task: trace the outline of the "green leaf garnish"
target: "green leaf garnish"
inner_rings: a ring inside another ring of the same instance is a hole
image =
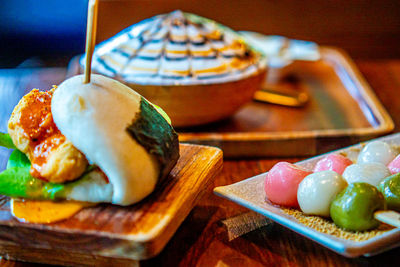
[[[8,161],[6,170],[0,173],[0,195],[6,195],[12,197],[18,197],[42,200],[50,200],[65,199],[66,188],[70,189],[76,186],[79,186],[80,182],[85,176],[96,168],[96,165],[89,165],[82,176],[76,180],[72,182],[64,184],[52,183],[41,180],[31,176],[30,171],[31,163],[25,154],[16,149],[11,154]]]
[[[0,146],[5,147],[11,149],[16,149],[16,148],[11,138],[8,133],[0,133]]]
[[[11,153],[11,154],[7,163],[7,170],[8,168],[19,167],[30,167],[31,165],[30,161],[29,160],[25,154],[20,151],[16,149]]]
[[[9,134],[0,133],[0,146],[1,146],[15,150],[11,154],[7,163],[7,169],[0,173],[0,195],[4,195],[12,197],[18,197],[41,200],[51,200],[66,199],[66,189],[71,190],[75,187],[80,185],[81,183],[90,172],[98,167],[95,165],[88,165],[81,177],[74,181],[64,184],[52,183],[41,180],[30,175],[31,162],[26,155],[15,147],[9,135]]]
[[[0,194],[5,195],[12,197],[23,197],[31,199],[53,200],[58,199],[63,197],[64,188],[64,184],[59,184],[49,183],[35,178],[30,175],[30,167],[11,167],[0,173]]]

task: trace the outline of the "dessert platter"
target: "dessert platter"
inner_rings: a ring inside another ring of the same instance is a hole
[[[282,162],[277,163],[270,171],[231,185],[216,187],[213,191],[218,195],[224,197],[268,217],[274,221],[336,252],[348,257],[356,257],[362,255],[373,255],[399,245],[400,235],[400,229],[382,222],[382,211],[389,213],[389,217],[395,220],[386,222],[400,225],[399,214],[386,209],[399,211],[400,204],[400,158],[399,154],[400,140],[400,134],[391,135],[328,153],[293,164]]]

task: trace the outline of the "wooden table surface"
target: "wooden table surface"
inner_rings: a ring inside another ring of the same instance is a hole
[[[225,160],[222,173],[217,177],[209,190],[178,229],[176,233],[161,253],[155,258],[141,262],[142,266],[287,266],[397,266],[400,247],[370,258],[361,257],[354,259],[349,259],[339,255],[275,223],[263,227],[229,241],[226,229],[222,221],[249,211],[247,209],[213,195],[212,187],[233,183],[269,170],[274,164],[283,159],[271,158],[245,160]],[[17,69],[0,70],[0,132],[5,130],[7,117],[15,104],[16,99],[22,95],[25,90],[40,86],[44,88],[61,81],[65,74],[65,69],[41,69],[37,70]],[[383,61],[356,61],[357,65],[393,119],[396,126],[395,132],[399,131],[400,121],[400,60],[385,60]],[[0,266],[32,266],[29,264],[1,259]],[[303,158],[284,158],[285,161],[295,162]],[[4,158],[5,151],[0,149],[0,158]],[[0,169],[4,168],[4,161],[0,161]]]

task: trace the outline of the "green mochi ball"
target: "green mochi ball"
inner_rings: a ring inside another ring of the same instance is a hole
[[[354,231],[364,231],[378,227],[380,223],[374,217],[374,212],[378,210],[382,210],[386,208],[386,203],[383,195],[377,189],[377,188],[367,183],[352,183],[336,196],[330,207],[330,213],[333,220],[336,225],[344,229]]]
[[[384,179],[377,187],[378,189],[383,195],[386,201],[388,208],[389,209],[393,210],[400,211],[400,173],[398,173]]]

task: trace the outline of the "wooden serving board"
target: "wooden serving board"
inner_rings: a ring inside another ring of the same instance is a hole
[[[127,207],[104,204],[84,209],[72,217],[61,222],[49,224],[40,224],[22,223],[13,218],[10,212],[8,198],[0,195],[0,255],[7,259],[54,264],[69,265],[100,265],[104,264],[133,265],[139,260],[150,258],[158,254],[163,248],[202,195],[212,180],[222,170],[222,152],[217,148],[195,145],[181,144],[180,149],[181,157],[167,179],[148,197],[140,203]]]
[[[384,108],[349,56],[342,49],[320,46],[321,59],[315,62],[297,61],[282,69],[270,69],[267,76],[281,77],[277,82],[264,84],[266,88],[277,90],[300,90],[306,92],[311,99],[303,108],[294,108],[256,102],[248,103],[229,119],[198,127],[179,129],[181,142],[208,145],[220,147],[224,152],[224,157],[236,158],[241,157],[286,156],[311,156],[366,140],[392,131],[394,127],[393,121]],[[67,76],[72,76],[79,73],[78,56],[70,62]]]

